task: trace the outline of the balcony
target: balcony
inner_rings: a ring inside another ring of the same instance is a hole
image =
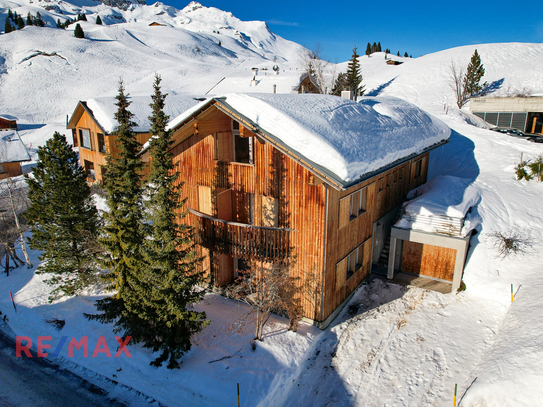
[[[286,258],[289,254],[290,248],[290,233],[294,231],[293,229],[273,227],[265,227],[227,221],[215,218],[192,209],[189,210],[192,222],[195,228],[195,242],[203,246],[218,252],[244,259],[257,258],[269,261]]]

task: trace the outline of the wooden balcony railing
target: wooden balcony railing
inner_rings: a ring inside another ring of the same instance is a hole
[[[290,234],[294,229],[271,227],[265,227],[227,221],[215,218],[197,211],[190,209],[189,211],[194,220],[193,225],[195,225],[195,239],[196,243],[218,252],[228,254],[243,259],[258,258],[269,261],[277,259],[285,259],[289,255],[290,245]]]

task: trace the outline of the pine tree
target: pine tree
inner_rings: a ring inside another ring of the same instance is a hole
[[[36,17],[36,21],[35,19],[36,24],[34,24],[40,27],[44,27],[45,25],[45,23],[40,13],[41,12],[37,12]]]
[[[87,18],[85,13],[82,13],[80,16],[80,20],[83,21],[87,21]]]
[[[74,295],[98,280],[94,260],[97,247],[95,243],[99,224],[96,209],[92,201],[90,188],[87,184],[85,171],[79,166],[78,156],[67,142],[65,136],[56,132],[38,151],[39,160],[32,172],[33,177],[25,176],[28,186],[28,198],[31,203],[25,215],[32,230],[32,235],[28,240],[33,249],[42,251],[40,258],[43,262],[37,272],[51,274],[47,282],[56,286],[51,295],[50,300],[65,295]]]
[[[357,48],[356,45],[353,49],[353,54],[351,59],[348,64],[348,68],[346,73],[347,79],[347,84],[348,90],[353,91],[356,100],[357,96],[363,95],[364,91],[364,86],[360,87],[362,80],[362,76],[360,72],[360,65],[358,59]]]
[[[146,212],[151,226],[150,235],[144,242],[144,257],[146,264],[146,278],[148,282],[144,292],[140,293],[149,323],[147,331],[142,339],[144,347],[163,352],[151,365],[159,366],[169,358],[168,369],[179,368],[177,359],[191,348],[191,336],[201,330],[206,324],[205,313],[192,310],[192,305],[202,299],[203,291],[196,291],[195,287],[202,276],[194,269],[199,260],[195,255],[191,228],[182,221],[186,213],[182,210],[187,198],[181,200],[182,183],[175,172],[170,151],[172,144],[170,131],[165,130],[169,117],[164,114],[165,94],[161,93],[160,85],[161,79],[157,74],[155,78],[152,111],[150,119],[152,136],[150,144],[151,165],[147,190]]]
[[[56,23],[57,28],[64,28],[63,24],[61,23],[60,19],[57,19],[57,25]]]
[[[26,21],[26,25],[28,26],[32,26],[33,24],[33,20],[31,15],[30,12],[28,12]]]
[[[80,25],[81,24],[76,24],[76,26],[74,32],[74,36],[77,38],[85,38],[84,32]]]
[[[118,153],[114,156],[108,154],[103,171],[105,179],[104,186],[107,192],[106,202],[109,209],[103,216],[104,226],[100,243],[106,254],[101,262],[104,269],[109,271],[103,277],[108,289],[116,291],[116,295],[96,301],[96,307],[100,314],[93,315],[85,314],[86,318],[104,323],[115,323],[115,332],[122,332],[123,337],[131,336],[136,338],[141,336],[140,330],[147,325],[144,316],[140,316],[136,308],[141,302],[139,298],[132,298],[141,290],[140,286],[146,284],[146,279],[140,280],[143,266],[142,247],[146,232],[143,220],[142,187],[141,175],[143,168],[143,164],[138,155],[142,145],[137,141],[133,128],[136,124],[133,120],[133,115],[128,109],[130,104],[121,81],[116,105],[118,109],[115,115],[118,125],[113,133]]]
[[[23,29],[25,26],[25,25],[24,21],[20,15],[18,15],[16,20],[17,26],[19,30]]]
[[[4,30],[6,34],[12,32],[14,29],[10,22],[9,18],[6,18],[5,23],[5,30]]]
[[[380,42],[378,42],[377,47],[377,52],[382,52],[382,50]]]
[[[372,53],[377,52],[377,44],[374,42],[371,47],[371,51]]]
[[[406,51],[404,54],[404,58],[405,56],[406,58],[410,56],[408,54]]]
[[[8,12],[8,18],[12,20],[13,22],[14,20],[14,18],[13,13],[11,9],[9,9]]]
[[[397,51],[397,56],[400,57],[400,51]]]
[[[103,24],[101,19],[99,15],[98,15],[96,19],[96,23],[97,25],[101,25]]]
[[[333,95],[337,96],[341,96],[341,91],[346,90],[348,86],[347,81],[347,74],[343,72],[339,73],[332,88],[331,93]]]
[[[485,69],[484,68],[477,50],[475,50],[468,65],[464,78],[463,83],[463,89],[468,98],[476,94],[482,90],[482,85],[481,87],[480,82],[485,73]]]
[[[371,55],[372,51],[371,53],[371,45],[368,41],[366,50],[365,54],[367,55]]]

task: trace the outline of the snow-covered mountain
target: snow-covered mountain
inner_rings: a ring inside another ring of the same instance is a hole
[[[0,36],[0,111],[14,115],[23,123],[42,124],[63,123],[79,100],[116,94],[120,77],[131,95],[149,94],[155,72],[162,76],[164,89],[171,93],[205,94],[221,81],[222,90],[271,92],[275,83],[278,92],[288,93],[299,78],[300,72],[296,70],[299,56],[308,51],[303,47],[273,34],[263,21],[243,22],[229,13],[192,2],[181,11],[158,2],[150,6],[133,3],[125,10],[89,0],[58,1],[0,0],[0,21],[5,21],[9,9],[24,17],[29,13],[34,16],[39,12],[47,24],[45,28],[31,26]],[[80,13],[85,13],[88,21],[78,21],[85,33],[85,39],[74,38],[74,23],[65,30],[56,28],[56,21],[75,20]],[[257,86],[251,87],[252,71],[253,66],[261,69]],[[279,75],[272,74],[274,64],[282,68]],[[105,25],[95,24],[98,14]],[[162,25],[150,26],[154,22]]]

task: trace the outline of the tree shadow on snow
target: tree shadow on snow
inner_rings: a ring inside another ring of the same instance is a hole
[[[379,96],[380,93],[386,88],[391,85],[391,83],[397,78],[395,77],[389,81],[370,91],[364,94],[366,95],[363,96]]]

